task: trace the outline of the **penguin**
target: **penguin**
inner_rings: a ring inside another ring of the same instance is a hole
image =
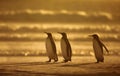
[[[66,62],[71,61],[72,53],[72,51],[70,43],[67,37],[66,33],[62,32],[63,33],[57,32],[60,33],[62,35],[61,42],[61,49],[64,60],[64,62]]]
[[[94,35],[88,35],[92,37],[93,37],[93,48],[95,56],[95,57],[97,61],[96,63],[103,62],[104,62],[103,50],[103,46],[108,53],[109,53],[108,49],[107,48],[100,40],[98,35],[96,34],[92,34]]]
[[[46,62],[51,62],[51,59],[54,59],[54,62],[57,62],[58,60],[57,51],[56,50],[56,46],[53,38],[51,33],[44,32],[49,36],[46,38],[46,49],[49,60]]]

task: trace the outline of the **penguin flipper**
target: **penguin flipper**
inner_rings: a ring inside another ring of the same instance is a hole
[[[67,49],[67,53],[68,51],[67,56],[69,57],[69,61],[71,61],[72,51],[71,46],[68,40],[67,42],[68,48]]]
[[[104,47],[107,52],[108,54],[109,52],[106,46],[101,42],[102,46]]]

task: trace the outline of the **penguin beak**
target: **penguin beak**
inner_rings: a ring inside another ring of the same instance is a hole
[[[44,32],[44,33],[48,35],[48,32]]]
[[[93,35],[88,35],[88,37],[93,37]]]
[[[61,32],[57,32],[57,33],[62,34]]]
[[[48,32],[43,32],[46,33]]]

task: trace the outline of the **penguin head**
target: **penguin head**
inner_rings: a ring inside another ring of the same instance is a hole
[[[45,33],[49,36],[51,36],[51,33],[47,32],[43,32]]]
[[[100,37],[96,34],[92,34],[94,35],[89,35],[89,36],[94,38],[97,39]]]
[[[63,36],[67,36],[65,32],[57,32]]]

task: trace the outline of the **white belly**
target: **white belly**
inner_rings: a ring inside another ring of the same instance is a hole
[[[99,42],[97,40],[93,39],[93,47],[95,55],[95,56],[98,60],[102,60],[103,58],[102,48],[100,46]]]
[[[61,48],[62,54],[65,59],[68,59],[68,55],[67,57],[68,54],[67,49],[68,48],[66,43],[65,40],[61,39]]]
[[[55,58],[55,54],[54,50],[52,46],[55,46],[53,45],[52,44],[49,38],[47,38],[46,41],[46,46],[47,54],[49,58],[54,59]]]

